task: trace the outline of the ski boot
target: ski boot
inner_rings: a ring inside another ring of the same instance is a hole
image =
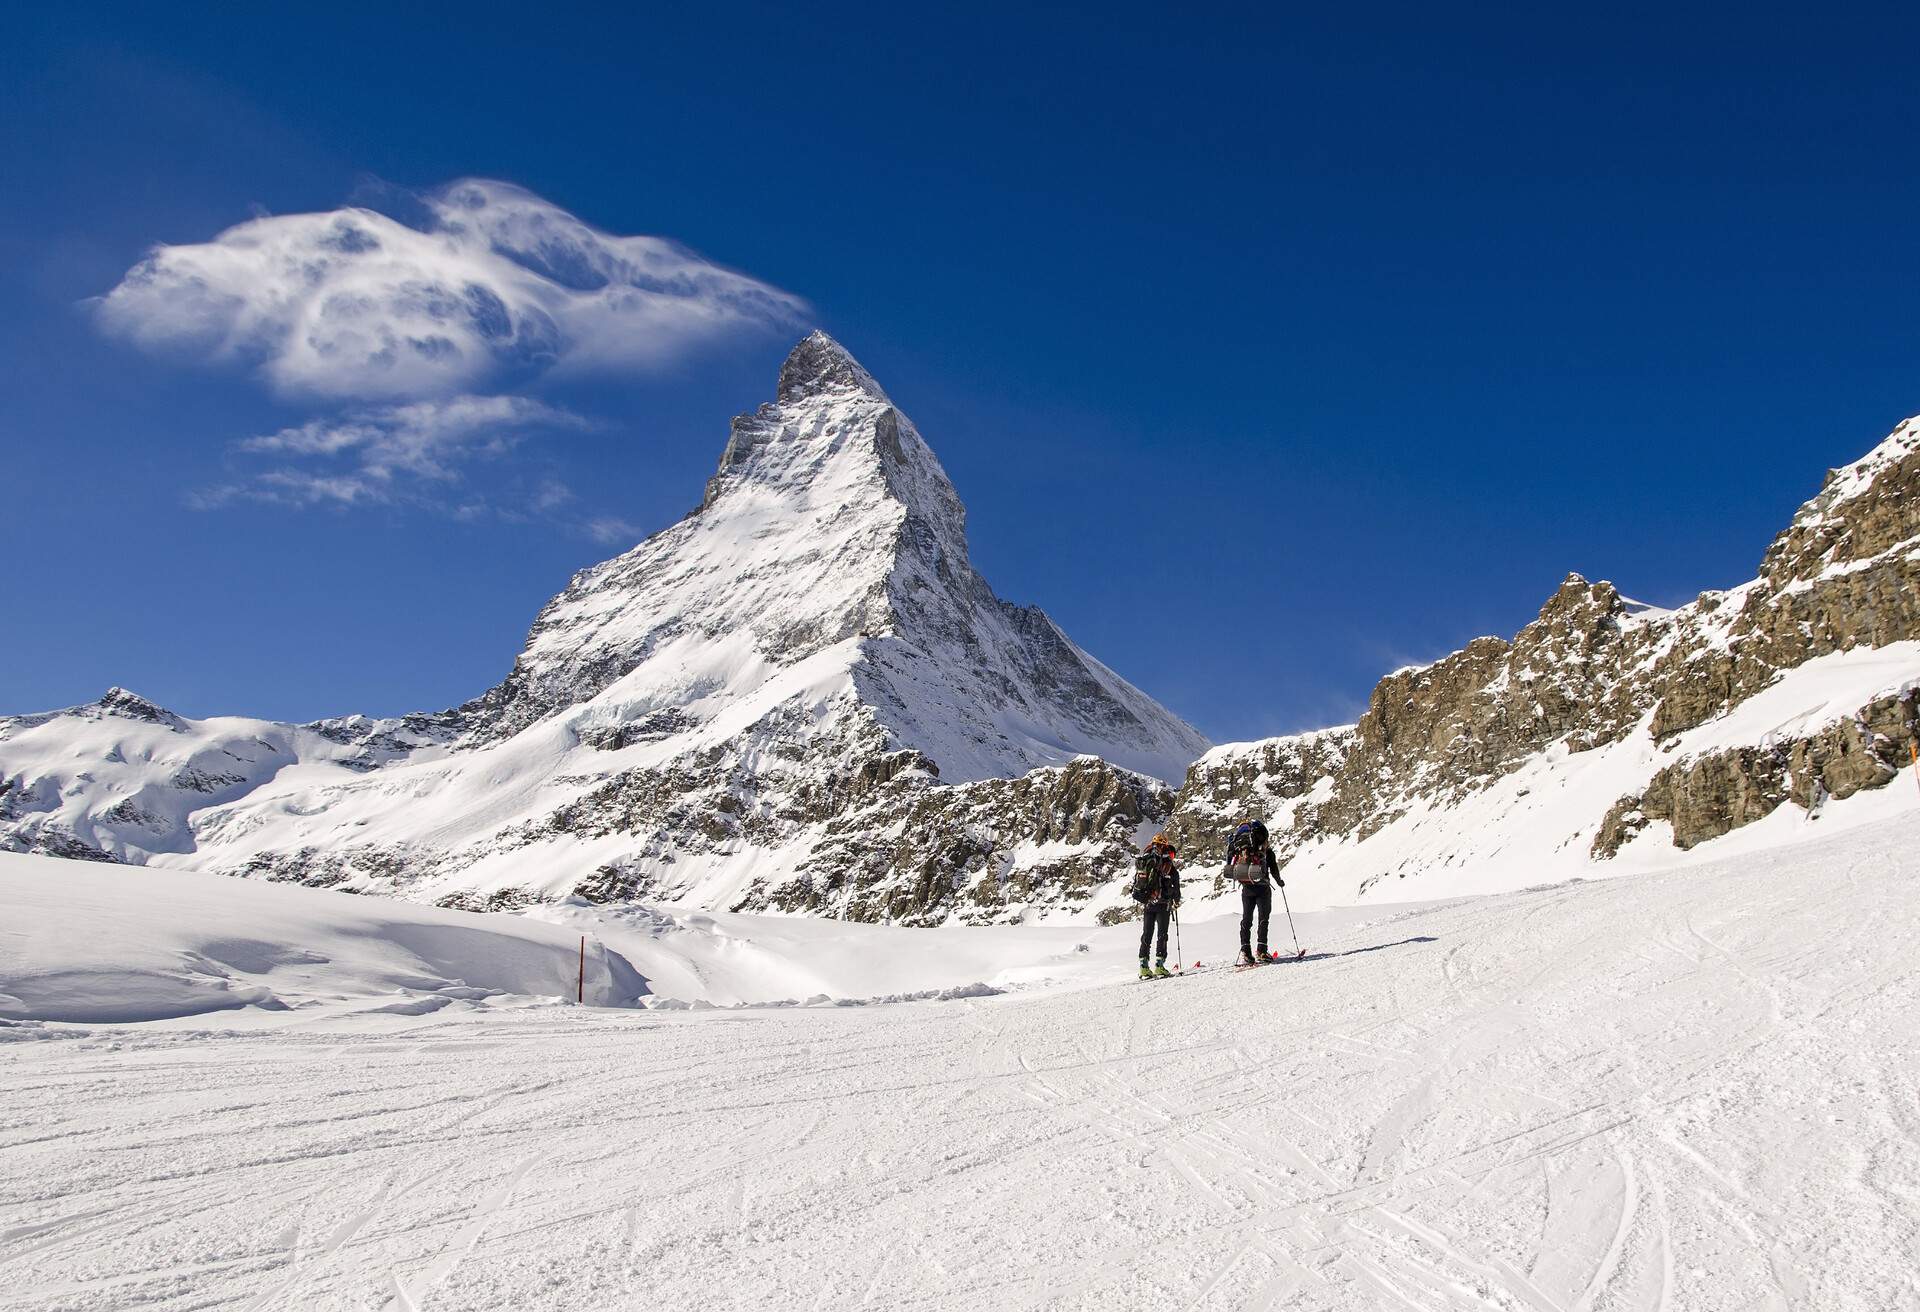
[[[1257,950],[1256,957],[1256,964],[1266,964],[1271,962],[1277,960],[1277,956],[1269,952],[1265,945],[1260,945]]]
[[[1154,978],[1153,973],[1145,959],[1142,959],[1139,968],[1139,978],[1143,980],[1148,980]]]
[[[1242,948],[1235,962],[1235,967],[1249,967],[1257,964],[1247,949]]]
[[[1171,978],[1171,972],[1167,969],[1163,960],[1156,963],[1152,973],[1153,978],[1160,979]]]

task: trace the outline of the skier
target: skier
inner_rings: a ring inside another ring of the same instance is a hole
[[[1170,974],[1165,965],[1171,916],[1181,899],[1179,874],[1175,861],[1177,850],[1164,834],[1157,834],[1136,860],[1131,892],[1134,900],[1142,905],[1142,929],[1139,952],[1140,979],[1167,978]],[[1158,941],[1154,966],[1149,969],[1149,954],[1157,930]]]
[[[1240,885],[1242,912],[1239,929],[1240,952],[1236,965],[1249,966],[1268,960],[1267,938],[1274,885],[1285,888],[1267,830],[1261,821],[1249,818],[1236,827],[1229,839],[1226,874]],[[1258,917],[1257,932],[1257,954],[1249,948],[1249,939],[1256,912]]]

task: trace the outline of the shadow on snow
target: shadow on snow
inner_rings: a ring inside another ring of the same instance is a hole
[[[1378,951],[1410,944],[1422,944],[1439,941],[1433,936],[1415,936],[1400,940],[1355,948],[1340,952],[1325,952],[1311,953],[1292,959],[1297,962],[1307,962],[1330,959]],[[1288,959],[1283,957],[1279,964],[1286,964]]]

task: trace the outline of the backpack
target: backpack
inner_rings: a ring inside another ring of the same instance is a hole
[[[1143,904],[1148,902],[1161,891],[1160,886],[1163,859],[1157,851],[1149,850],[1136,855],[1129,891],[1133,900]]]
[[[1227,851],[1228,870],[1234,878],[1244,883],[1264,882],[1266,876],[1266,855],[1269,844],[1269,837],[1263,822],[1250,820],[1238,826],[1230,838]]]

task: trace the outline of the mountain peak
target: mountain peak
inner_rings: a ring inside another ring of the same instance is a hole
[[[826,754],[909,748],[936,762],[948,782],[1008,776],[1090,751],[1117,765],[1174,780],[1207,744],[1202,736],[1071,643],[1042,612],[1002,602],[970,564],[962,501],[928,443],[852,356],[827,334],[815,331],[794,347],[779,375],[778,399],[734,419],[725,451],[699,510],[617,558],[582,571],[541,613],[509,678],[470,707],[481,741],[505,739],[560,711],[581,721],[673,723],[663,742],[714,741],[751,730],[791,752],[798,733]]]
[[[178,725],[179,717],[136,693],[116,685],[110,688],[94,705],[104,712],[128,718],[168,725]]]
[[[846,349],[824,331],[815,330],[799,342],[788,355],[779,372],[777,398],[780,403],[787,404],[835,391],[855,391],[891,405],[883,389]]]

